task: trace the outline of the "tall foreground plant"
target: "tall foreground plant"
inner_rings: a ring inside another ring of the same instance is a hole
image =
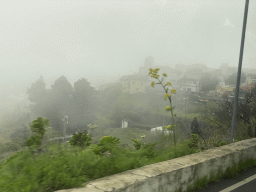
[[[46,131],[45,127],[49,126],[50,124],[50,123],[49,119],[40,117],[39,117],[35,120],[34,120],[30,128],[31,128],[31,130],[34,134],[33,136],[29,137],[26,143],[26,147],[27,146],[32,150],[41,146],[44,136],[44,135]]]
[[[176,140],[175,129],[176,125],[174,125],[174,118],[173,111],[175,107],[172,107],[172,102],[171,98],[172,94],[176,94],[176,89],[168,89],[173,85],[169,81],[165,83],[165,86],[163,83],[164,78],[168,77],[167,76],[167,74],[165,73],[162,74],[162,77],[160,81],[160,75],[158,75],[159,68],[154,69],[150,68],[149,70],[149,74],[148,74],[150,77],[155,79],[159,81],[156,83],[154,80],[151,84],[151,85],[154,89],[155,84],[159,84],[162,85],[163,88],[165,92],[164,99],[166,100],[168,98],[170,105],[165,107],[165,110],[171,112],[172,121],[172,125],[167,125],[169,126],[164,127],[165,129],[173,131],[174,144],[176,147]],[[168,93],[172,93],[170,94]]]

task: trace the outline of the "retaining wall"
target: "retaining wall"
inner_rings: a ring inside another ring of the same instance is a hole
[[[234,143],[202,152],[185,156],[162,162],[127,171],[102,178],[90,182],[83,188],[79,188],[63,190],[58,190],[58,192],[110,192],[114,191],[119,192],[165,192],[186,191],[188,186],[192,185],[196,180],[207,175],[209,179],[210,174],[216,175],[219,170],[225,171],[229,167],[233,166],[241,160],[254,159],[256,160],[256,138],[254,138]]]

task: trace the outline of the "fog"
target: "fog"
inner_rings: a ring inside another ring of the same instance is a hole
[[[22,97],[26,97],[26,89],[42,75],[48,89],[56,79],[63,75],[67,78],[72,85],[80,78],[84,78],[97,88],[101,85],[110,82],[114,82],[124,75],[130,75],[138,71],[144,63],[145,57],[152,56],[156,64],[173,66],[179,63],[187,65],[195,63],[201,63],[211,68],[219,68],[222,63],[228,62],[230,67],[237,67],[238,65],[244,9],[245,2],[240,0],[195,0],[191,1],[177,0],[161,0],[107,1],[65,0],[60,1],[54,0],[37,1],[33,0],[13,1],[0,1],[0,64],[1,68],[0,75],[1,116],[5,111],[11,111],[13,105],[19,101],[23,102]],[[255,13],[256,7],[256,1],[250,1],[243,62],[243,67],[250,68],[255,68],[256,56],[256,17]]]

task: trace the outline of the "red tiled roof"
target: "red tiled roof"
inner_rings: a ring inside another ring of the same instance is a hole
[[[255,87],[255,85],[253,82],[252,84],[244,86],[240,86],[240,89],[244,91],[249,90],[250,90]]]

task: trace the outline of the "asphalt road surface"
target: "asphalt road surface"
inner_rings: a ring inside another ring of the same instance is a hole
[[[256,192],[256,167],[252,167],[254,168],[250,168],[242,173],[241,173],[235,177],[237,178],[226,179],[222,179],[220,182],[214,183],[209,183],[207,187],[201,190],[198,190],[198,192]]]

